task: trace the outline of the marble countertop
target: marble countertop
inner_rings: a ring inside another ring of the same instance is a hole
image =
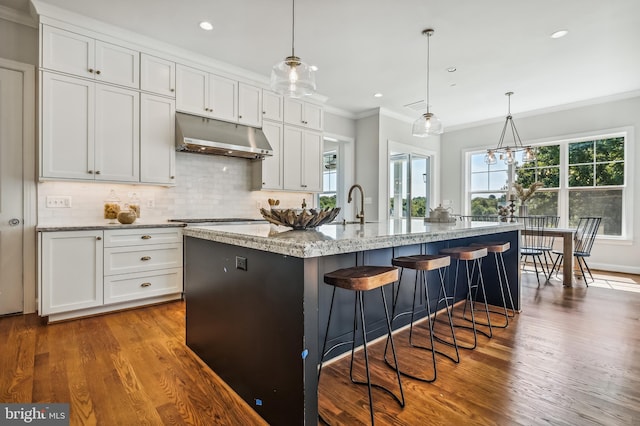
[[[163,220],[151,220],[147,221],[143,220],[138,220],[132,224],[119,224],[121,223],[110,224],[105,220],[93,222],[86,222],[78,221],[74,223],[44,223],[40,224],[36,227],[36,231],[41,232],[66,231],[97,230],[123,229],[146,228],[179,227],[184,227],[185,223],[170,222]]]
[[[182,233],[187,236],[302,258],[316,257],[399,246],[440,241],[520,230],[523,225],[514,223],[477,222],[435,223],[426,223],[422,220],[411,220],[402,219],[363,224],[327,224],[313,230],[295,231],[288,228],[267,224],[228,225],[222,226],[187,226]]]

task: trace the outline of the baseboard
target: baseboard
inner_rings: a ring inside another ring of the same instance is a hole
[[[595,270],[609,272],[618,272],[623,273],[636,274],[640,275],[640,266],[615,265],[611,264],[589,262],[591,261],[587,260],[588,265],[590,269]]]

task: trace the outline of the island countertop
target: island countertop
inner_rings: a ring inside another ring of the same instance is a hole
[[[422,220],[391,219],[392,220],[363,224],[327,224],[312,230],[293,231],[288,228],[267,224],[228,225],[224,226],[187,226],[182,233],[187,236],[302,258],[310,258],[368,250],[372,250],[404,245],[417,244],[494,234],[522,229],[522,225],[515,223],[476,222],[426,223]]]

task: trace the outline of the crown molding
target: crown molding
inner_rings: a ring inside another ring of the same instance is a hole
[[[330,105],[324,105],[324,112],[343,117],[348,119],[355,120],[358,118],[356,114]]]
[[[413,118],[382,107],[380,109],[380,115],[381,115],[395,119],[412,125],[415,120],[416,122],[416,118],[414,116]]]
[[[36,19],[28,13],[10,8],[5,6],[0,5],[0,19],[2,19],[26,26],[33,28],[38,28],[38,24]]]

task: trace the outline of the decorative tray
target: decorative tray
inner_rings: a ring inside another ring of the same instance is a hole
[[[290,227],[296,230],[301,230],[314,228],[326,223],[333,221],[339,213],[341,209],[337,207],[332,209],[324,209],[318,210],[312,209],[308,210],[304,209],[300,210],[296,209],[273,209],[267,210],[263,208],[260,211],[262,215],[267,221],[276,225]]]

